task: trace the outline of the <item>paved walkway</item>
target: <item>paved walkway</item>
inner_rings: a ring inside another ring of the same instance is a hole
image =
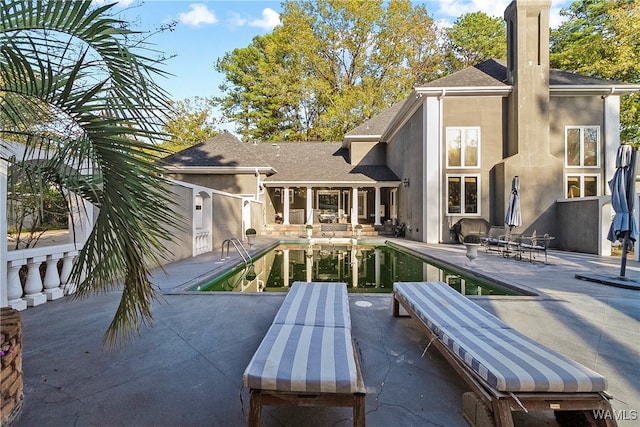
[[[249,392],[242,387],[241,375],[272,320],[284,296],[280,294],[241,295],[223,294],[196,295],[167,293],[172,289],[212,269],[226,268],[215,253],[168,265],[168,277],[160,274],[154,279],[166,295],[153,307],[154,325],[141,327],[140,335],[125,347],[109,352],[102,349],[101,340],[119,302],[119,292],[97,295],[81,301],[66,298],[23,311],[25,399],[22,415],[14,426],[245,426]],[[552,252],[548,265],[501,258],[498,254],[482,254],[471,272],[536,292],[537,297],[474,297],[475,301],[523,333],[606,376],[620,426],[638,426],[640,409],[640,292],[575,279],[576,272],[618,275],[619,259]],[[411,319],[391,317],[391,295],[351,294],[350,299],[354,338],[358,347],[367,391],[366,414],[367,426],[463,426],[461,396],[466,390],[465,384],[434,349],[420,357],[428,341]],[[263,426],[350,426],[351,410],[340,408],[266,408],[263,413]],[[398,239],[401,244],[446,263],[464,266],[467,262],[462,245],[428,245]],[[516,413],[517,426],[557,426],[550,413],[530,415]],[[629,261],[626,276],[640,280],[640,263]]]

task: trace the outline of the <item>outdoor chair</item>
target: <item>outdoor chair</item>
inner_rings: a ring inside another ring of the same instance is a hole
[[[579,411],[585,416],[594,418],[594,413],[612,413],[609,397],[605,392],[608,383],[603,376],[526,337],[442,282],[395,282],[394,286],[393,317],[400,317],[400,305],[423,326],[429,340],[428,348],[434,345],[473,391],[479,404],[491,412],[496,426],[513,426],[512,411]],[[617,426],[614,418],[596,421],[601,425]],[[473,414],[464,412],[465,418],[472,418]]]
[[[351,325],[346,283],[294,282],[267,333],[252,358],[243,375],[243,385],[250,388],[250,410],[248,423],[251,427],[260,425],[262,405],[313,406],[345,406],[353,408],[353,425],[365,426],[365,388],[351,335]]]

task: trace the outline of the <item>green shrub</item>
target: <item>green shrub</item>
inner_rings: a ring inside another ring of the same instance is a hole
[[[475,234],[469,234],[464,237],[464,243],[470,243],[479,244],[480,242],[480,236],[479,236]]]
[[[256,235],[257,233],[255,229],[251,228],[250,228],[245,231],[246,236],[247,235]]]

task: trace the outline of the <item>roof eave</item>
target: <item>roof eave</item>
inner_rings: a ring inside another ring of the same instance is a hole
[[[436,96],[440,97],[459,96],[498,96],[507,97],[512,91],[512,85],[503,85],[501,86],[464,86],[442,87],[415,87],[415,93],[425,96]]]
[[[640,91],[640,85],[626,84],[624,85],[550,85],[549,89],[551,95],[558,96],[577,96],[575,95],[585,96],[594,95],[607,96],[616,95],[614,96],[626,95]]]
[[[389,186],[391,187],[400,185],[402,183],[400,180],[388,181],[380,181],[370,180],[362,181],[358,180],[342,181],[332,181],[328,180],[316,181],[292,180],[281,180],[279,181],[269,180],[262,183],[267,187],[313,187],[321,186],[326,187],[348,187],[356,185],[357,186]]]
[[[165,166],[164,170],[169,173],[196,174],[248,174],[263,173],[270,175],[277,173],[277,171],[272,167],[267,166],[253,167],[227,166]]]

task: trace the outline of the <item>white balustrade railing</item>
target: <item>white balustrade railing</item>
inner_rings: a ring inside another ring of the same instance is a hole
[[[202,254],[211,251],[209,235],[209,230],[205,229],[197,229],[194,234],[194,256]]]
[[[69,281],[74,261],[77,257],[80,247],[76,243],[11,251],[7,251],[7,294],[9,306],[22,311],[28,306],[36,306],[51,300],[55,300],[75,292],[76,286]],[[26,277],[23,288],[20,277],[20,270],[26,266]],[[45,267],[44,279],[41,273],[41,267],[44,263]],[[58,263],[62,259],[62,267],[58,269]]]
[[[72,243],[60,245],[11,251],[7,251],[7,295],[9,306],[22,311],[29,306],[36,306],[74,293],[76,289],[76,284],[70,281],[71,272],[81,246]],[[194,233],[194,256],[212,251],[210,240],[210,230],[200,229]],[[20,273],[21,269],[26,275],[23,287]],[[44,278],[41,272],[41,268],[44,268]],[[59,261],[62,260],[61,268],[59,268]]]

